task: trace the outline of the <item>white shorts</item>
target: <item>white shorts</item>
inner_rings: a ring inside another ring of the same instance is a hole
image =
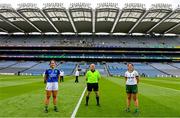
[[[50,91],[57,90],[58,90],[58,82],[47,82],[46,86],[46,90]]]

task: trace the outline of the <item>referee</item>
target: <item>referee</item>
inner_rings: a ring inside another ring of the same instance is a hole
[[[97,106],[100,106],[99,101],[99,95],[98,88],[99,90],[98,82],[101,77],[100,73],[98,72],[100,71],[95,70],[95,64],[91,64],[90,66],[90,70],[87,71],[86,75],[87,89],[88,93],[87,91],[86,102],[86,106],[88,106],[89,97],[91,92],[92,92],[92,88],[95,93],[96,95]]]

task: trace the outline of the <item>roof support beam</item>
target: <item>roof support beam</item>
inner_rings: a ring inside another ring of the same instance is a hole
[[[119,10],[118,14],[115,20],[111,30],[110,33],[113,33],[116,26],[120,18],[120,15],[123,13],[121,12],[123,11]]]
[[[33,27],[38,31],[41,32],[43,32],[38,28],[32,23],[22,15],[17,11],[14,11],[20,16]]]
[[[147,10],[135,24],[129,31],[128,33],[131,34],[129,33],[133,33],[132,32],[136,27],[142,20],[149,12]]]
[[[165,30],[164,34],[167,33],[176,28],[179,26],[180,26],[180,21],[179,23],[172,27],[166,31]]]
[[[155,28],[168,18],[174,13],[174,11],[170,13],[166,16],[166,17],[161,20],[155,25],[146,32],[149,33]]]
[[[0,30],[4,31],[5,32],[9,32],[7,31],[2,28],[0,28]]]
[[[77,33],[77,31],[73,21],[69,12],[69,10],[66,10],[66,12],[69,18],[71,24],[75,33]]]
[[[46,19],[51,25],[55,30],[55,31],[59,33],[59,31],[55,26],[45,14],[40,8],[40,11]]]
[[[25,31],[15,25],[1,16],[0,15],[0,19],[2,19],[4,21],[17,29],[22,32],[26,32]]]
[[[95,21],[96,17],[95,14],[96,10],[94,9],[92,9],[92,30],[93,30],[92,32],[94,35],[95,31]]]

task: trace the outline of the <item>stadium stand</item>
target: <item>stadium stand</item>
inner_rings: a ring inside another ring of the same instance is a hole
[[[40,63],[36,65],[31,68],[30,68],[27,70],[23,71],[22,75],[23,74],[27,74],[34,75],[42,75],[45,71],[45,70],[49,68],[49,62],[40,62]]]
[[[119,63],[115,62],[116,63],[106,63],[107,68],[110,74],[110,75],[114,75],[119,76],[117,75],[121,76],[124,76],[125,71],[127,70],[127,66],[123,63]]]
[[[137,72],[138,71],[140,75],[150,77],[166,76],[168,75],[164,73],[156,69],[155,69],[152,67],[147,63],[146,64],[144,63],[133,63],[135,67],[136,70],[137,68]]]
[[[168,75],[154,68],[147,64],[143,63],[133,63],[135,68],[139,73],[141,76],[154,77],[166,76]],[[125,71],[127,71],[127,68],[126,64],[122,63],[107,63],[108,70],[110,74],[110,75],[123,76],[124,76]]]
[[[44,4],[42,9],[37,7],[37,4],[29,3],[18,4],[18,9],[14,9],[10,4],[0,4],[0,60],[7,60],[5,61],[0,61],[0,73],[25,74],[39,75],[44,73],[45,69],[49,68],[48,62],[50,59],[54,59],[58,61],[58,68],[62,69],[65,73],[65,75],[72,75],[77,67],[81,69],[81,74],[85,73],[89,66],[90,62],[96,63],[96,67],[102,75],[112,75],[123,76],[127,68],[125,63],[129,62],[133,62],[136,68],[142,76],[179,76],[180,63],[180,29],[179,20],[180,6],[174,9],[170,4],[160,4],[162,3],[152,4],[148,10],[143,3],[127,3],[123,8],[119,8],[117,4],[105,3],[99,3],[96,8],[92,8],[90,4],[82,3],[72,3],[69,8],[65,8],[62,3],[48,3]]]
[[[102,64],[98,62],[96,65],[96,69],[100,71],[99,72],[102,74],[100,75],[107,76],[108,75],[105,69],[105,68],[104,64]]]
[[[176,68],[180,69],[180,63],[171,63],[170,65]]]
[[[41,36],[35,36],[37,35],[31,36],[24,36],[21,35],[17,36],[0,36],[0,40],[1,40],[0,46],[53,46],[75,46],[80,47],[84,46],[91,47],[137,47],[156,48],[164,48],[162,47],[169,48],[173,48],[179,46],[180,46],[180,42],[179,37],[154,37],[134,36],[60,36],[47,36],[49,35]]]
[[[22,74],[26,74],[37,75],[42,75],[45,71],[45,70],[49,68],[49,62],[43,62],[41,63],[40,63],[34,66],[33,67],[22,72]],[[65,75],[72,75],[74,68],[75,70],[76,63],[72,62],[68,62],[60,63],[62,62],[57,62],[57,68],[63,70]]]
[[[63,63],[58,65],[57,68],[58,68],[64,71],[64,75],[72,75],[77,64],[78,63],[72,62],[65,62]]]
[[[161,63],[154,63],[150,64],[150,65],[159,70],[167,74],[172,76],[179,77],[180,75],[180,70],[174,67],[167,64]]]
[[[0,74],[11,74],[30,75],[41,75],[46,71],[44,70],[49,68],[49,62],[45,62],[29,61],[22,62],[16,61],[0,61]],[[138,71],[141,76],[152,77],[164,77],[173,76],[178,77],[180,76],[179,73],[180,71],[179,66],[180,68],[179,63],[147,63],[133,62],[134,65],[136,70]],[[96,69],[104,76],[110,75],[111,76],[124,76],[125,71],[127,71],[127,68],[126,63],[110,62],[105,63],[105,65],[99,62],[95,62],[96,66]],[[57,62],[57,68],[63,70],[65,73],[65,75],[73,75],[73,73],[75,70],[77,65],[78,65],[78,69],[80,69],[80,75],[84,75],[87,70],[92,62]],[[104,68],[107,67],[107,70]]]
[[[82,62],[80,63],[79,64],[79,68],[81,71],[80,70],[80,75],[85,75],[86,72],[89,67],[90,66],[86,64],[88,63]]]
[[[3,68],[7,68],[12,65],[16,64],[16,62],[14,61],[0,61],[0,70],[5,69]]]
[[[0,70],[0,73],[12,73],[17,74],[22,72],[26,70],[27,69],[28,69],[37,64],[36,62],[32,62],[28,61],[30,62],[17,62],[16,64],[12,65],[7,68],[3,69]]]

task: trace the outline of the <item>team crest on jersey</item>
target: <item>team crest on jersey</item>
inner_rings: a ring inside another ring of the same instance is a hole
[[[57,70],[54,70],[55,73],[57,73]]]

